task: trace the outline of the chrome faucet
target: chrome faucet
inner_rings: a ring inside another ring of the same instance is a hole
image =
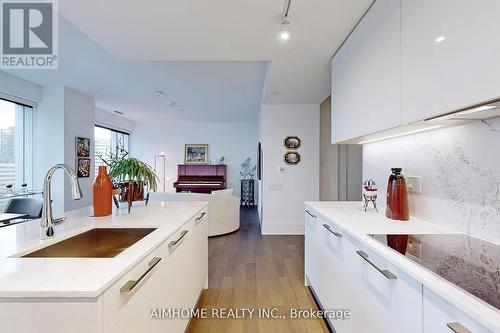
[[[45,177],[43,193],[43,208],[40,233],[41,239],[48,239],[54,237],[54,230],[53,226],[64,222],[66,217],[54,219],[52,211],[51,188],[51,180],[53,175],[58,169],[62,169],[66,171],[70,177],[72,196],[73,200],[78,200],[82,198],[82,195],[77,176],[73,170],[65,164],[58,164],[50,168]]]

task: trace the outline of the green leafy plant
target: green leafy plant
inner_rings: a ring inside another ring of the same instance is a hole
[[[255,176],[256,169],[257,165],[255,164],[252,166],[251,158],[249,157],[243,161],[240,165],[241,168],[240,173],[243,179],[253,179]]]
[[[109,176],[113,179],[120,183],[127,183],[128,185],[137,186],[142,190],[146,185],[151,191],[156,191],[157,187],[157,177],[153,168],[149,165],[133,157],[126,157],[116,161],[110,165]]]

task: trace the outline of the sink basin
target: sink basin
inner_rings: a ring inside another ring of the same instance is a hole
[[[95,228],[88,231],[43,248],[23,256],[24,257],[36,257],[40,258],[53,257],[70,257],[93,258],[109,258],[114,257],[156,229],[154,228]]]

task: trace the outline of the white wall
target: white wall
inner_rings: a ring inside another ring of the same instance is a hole
[[[134,122],[123,117],[110,112],[95,106],[95,124],[99,125],[116,130],[128,133],[132,132],[134,128]]]
[[[41,93],[41,101],[34,110],[35,126],[35,138],[34,142],[35,148],[34,175],[34,179],[35,187],[42,189],[44,177],[49,168],[58,163],[63,163],[65,159],[64,156],[64,87],[53,87],[43,86]],[[51,191],[53,202],[54,216],[60,216],[64,211],[64,177],[61,171],[53,177]]]
[[[209,122],[188,122],[161,120],[148,122],[136,122],[134,129],[134,133],[131,139],[131,155],[148,163],[154,167],[154,156],[163,151],[166,155],[166,175],[169,179],[166,183],[166,191],[174,193],[173,183],[177,178],[177,164],[184,164],[184,144],[209,144],[209,158],[215,164],[220,157],[224,155],[227,166],[227,187],[234,187],[234,194],[240,196],[240,163],[248,157],[252,158],[253,163],[256,163],[257,141],[257,123]]]
[[[304,234],[304,201],[312,201],[319,200],[319,148],[320,144],[319,135],[319,104],[312,105],[263,105],[260,114],[260,138],[263,148],[262,216],[261,227],[263,234]],[[301,155],[301,162],[297,165],[286,165],[283,160],[286,149],[283,145],[284,138],[290,135],[297,136],[302,140],[302,145],[298,150]],[[284,172],[280,172],[280,167],[284,167]]]
[[[329,97],[320,104],[320,200],[325,201],[337,201],[339,198],[339,156],[338,145],[331,144],[331,98]]]
[[[0,93],[5,94],[3,97],[9,100],[12,100],[18,102],[25,103],[26,101],[31,102],[39,102],[42,97],[42,87],[36,84],[19,78],[2,71],[0,71]]]
[[[57,163],[64,163],[76,170],[75,138],[79,136],[91,138],[91,163],[93,163],[94,115],[94,98],[71,89],[59,86],[43,86],[42,90],[41,101],[35,109],[35,164],[34,169],[35,185],[39,188],[43,188],[43,180],[48,169]],[[91,176],[87,178],[79,178],[80,186],[82,190],[83,198],[77,201],[72,201],[69,180],[62,170],[56,173],[52,182],[52,193],[54,213],[60,215],[65,211],[92,205],[92,183],[94,179],[93,168],[91,168]]]
[[[75,141],[76,137],[83,137],[91,139],[91,152],[90,150],[91,166],[94,162],[94,133],[95,113],[94,98],[69,88],[64,88],[64,163],[70,166],[76,171],[76,152]],[[92,186],[95,176],[93,167],[91,167],[90,177],[86,178],[79,178],[80,187],[83,195],[82,199],[78,200],[72,200],[70,182],[67,177],[65,179],[65,190],[64,203],[65,211],[76,209],[93,205],[93,197]]]
[[[391,167],[403,167],[403,175],[415,175],[422,176],[422,194],[410,194],[410,215],[423,219],[483,238],[500,242],[500,118],[488,122],[493,126],[478,122],[462,126],[440,129],[434,131],[363,145],[363,179],[375,179],[380,189],[378,204],[385,207],[385,199],[386,186]]]

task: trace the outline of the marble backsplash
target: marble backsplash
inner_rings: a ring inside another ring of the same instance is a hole
[[[440,129],[368,144],[363,146],[363,179],[374,179],[379,189],[378,206],[385,208],[387,182],[391,167],[402,167],[404,176],[422,176],[422,193],[411,193],[409,197],[411,215],[455,230],[500,243],[500,117],[486,122],[476,122],[460,126]]]

